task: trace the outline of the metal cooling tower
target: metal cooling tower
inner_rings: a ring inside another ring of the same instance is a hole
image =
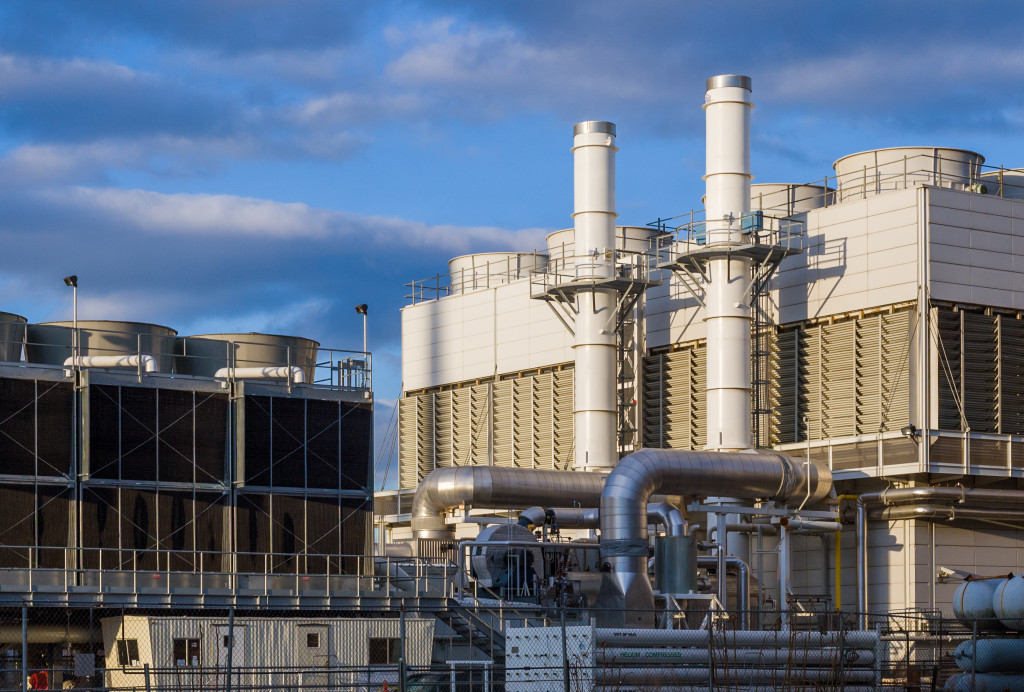
[[[20,362],[25,333],[26,318],[12,313],[0,312],[0,361],[7,362]]]
[[[266,334],[251,332],[196,335],[178,338],[175,343],[176,369],[178,373],[204,377],[215,377],[218,370],[225,368],[275,368],[292,366],[302,368],[306,382],[312,382],[315,368],[319,342],[301,337]]]
[[[78,327],[80,332],[81,356],[114,356],[140,354],[148,354],[155,358],[159,372],[170,372],[172,368],[174,341],[177,331],[168,327],[146,323],[99,320],[78,320]],[[62,321],[27,325],[26,357],[29,363],[62,365],[73,356],[73,322]]]

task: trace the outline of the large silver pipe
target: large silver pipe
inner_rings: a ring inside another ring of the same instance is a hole
[[[886,519],[901,520],[951,521],[957,519],[1010,520],[1023,518],[1021,510],[1014,508],[988,508],[983,505],[1024,505],[1024,491],[992,489],[968,489],[957,487],[917,487],[913,488],[893,489],[859,495],[857,501],[856,526],[857,584],[858,609],[861,629],[867,629],[869,604],[868,595],[868,506],[878,504],[887,505],[881,516]],[[934,504],[940,500],[956,504],[943,506]]]
[[[548,508],[532,507],[520,513],[518,522],[525,526],[540,526],[546,521],[548,525],[563,528],[600,528],[600,513],[597,508],[575,507],[552,507]],[[655,524],[659,523],[665,526],[666,532],[669,536],[687,535],[687,524],[681,511],[668,502],[653,502],[647,504],[647,518],[649,523]]]
[[[452,539],[455,534],[454,527],[445,524],[446,511],[464,504],[479,508],[508,509],[545,504],[577,503],[582,506],[595,506],[598,502],[607,473],[587,473],[494,467],[490,466],[470,466],[435,469],[419,485],[413,499],[411,514],[411,523],[414,537]]]
[[[831,489],[831,473],[827,467],[815,461],[796,460],[775,453],[727,453],[658,449],[643,449],[623,458],[607,478],[600,501],[601,553],[608,570],[604,573],[599,601],[607,617],[643,626],[650,623],[654,600],[646,568],[648,541],[646,506],[654,492],[783,501],[791,498],[808,503],[816,503],[827,497]]]

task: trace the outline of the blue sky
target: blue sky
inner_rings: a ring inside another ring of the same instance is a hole
[[[188,334],[215,331],[263,331],[307,336],[337,348],[360,348],[362,326],[353,304],[370,304],[370,346],[375,358],[379,442],[400,390],[400,320],[405,282],[445,271],[447,259],[465,252],[536,248],[547,232],[571,225],[571,126],[579,120],[600,119],[618,123],[618,208],[622,223],[640,224],[697,207],[703,190],[703,83],[710,74],[743,73],[754,79],[753,170],[759,182],[820,181],[842,155],[883,146],[936,145],[975,149],[996,166],[1024,167],[1024,4],[1017,2],[600,1],[334,2],[311,0],[176,0],[172,2],[14,0],[0,5],[0,309],[40,321],[69,317],[71,304],[61,276],[79,274],[82,318],[154,321]]]

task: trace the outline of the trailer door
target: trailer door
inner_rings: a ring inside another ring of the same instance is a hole
[[[328,683],[329,654],[328,639],[329,629],[327,625],[311,624],[297,626],[295,661],[301,673],[302,683],[306,686],[326,687]]]

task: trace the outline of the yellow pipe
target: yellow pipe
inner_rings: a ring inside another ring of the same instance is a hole
[[[834,532],[835,574],[835,603],[837,611],[841,611],[842,602],[841,601],[841,589],[842,585],[841,574],[841,531]],[[838,501],[854,501],[858,499],[859,495],[855,494],[843,494],[838,496]]]

